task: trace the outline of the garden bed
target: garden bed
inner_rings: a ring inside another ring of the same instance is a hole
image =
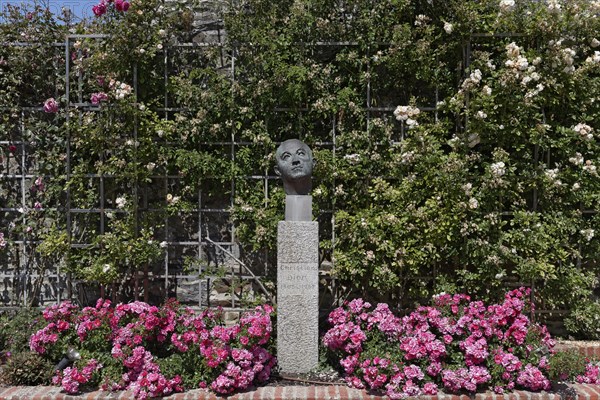
[[[332,328],[322,338],[327,349],[319,369],[309,374],[279,374],[274,371],[273,345],[270,339],[272,308],[266,305],[244,314],[235,326],[225,328],[216,311],[207,310],[198,315],[171,301],[159,308],[138,302],[114,306],[101,299],[96,306],[81,310],[69,303],[48,307],[43,313],[42,327],[28,339],[28,345],[35,353],[23,352],[10,355],[4,367],[0,399],[113,398],[144,398],[166,395],[176,398],[219,398],[224,395],[235,399],[376,398],[403,398],[407,397],[455,399],[463,398],[552,399],[600,398],[600,370],[595,361],[600,359],[600,341],[554,341],[543,327],[531,323],[526,315],[529,290],[523,288],[508,292],[503,303],[487,306],[462,295],[436,297],[434,306],[421,307],[401,319],[392,314],[385,303],[373,308],[369,303],[356,299],[333,311],[328,318]],[[50,378],[40,370],[51,369],[61,357],[72,362],[54,376],[53,382],[63,388],[45,386]],[[561,382],[579,382],[572,385]]]

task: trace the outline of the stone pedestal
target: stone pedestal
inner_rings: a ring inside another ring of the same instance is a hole
[[[281,221],[278,225],[277,298],[277,354],[280,373],[307,373],[318,365],[318,222],[308,221]]]

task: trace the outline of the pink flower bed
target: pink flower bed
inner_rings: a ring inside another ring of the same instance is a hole
[[[272,327],[271,320],[273,309],[267,305],[257,307],[254,311],[243,314],[238,324],[228,327],[224,325],[220,311],[207,310],[201,313],[181,308],[173,301],[160,308],[141,302],[113,305],[107,300],[99,300],[96,307],[87,307],[82,310],[68,302],[49,307],[44,312],[44,317],[48,324],[29,339],[31,349],[55,362],[59,361],[69,347],[75,347],[82,356],[73,365],[57,372],[53,382],[69,393],[78,393],[83,385],[94,387],[100,386],[105,390],[132,390],[136,398],[160,396],[182,391],[188,388],[209,388],[220,394],[226,394],[245,389],[268,380],[277,360],[270,353]]]
[[[372,305],[358,298],[328,315],[332,327],[324,336],[323,341],[345,372],[347,382],[352,386],[384,393],[393,399],[423,394],[434,395],[441,389],[447,392],[473,392],[490,389],[499,394],[517,387],[534,391],[550,389],[550,382],[547,377],[548,359],[555,344],[544,326],[533,324],[525,314],[529,290],[522,288],[506,294],[503,304],[487,306],[479,301],[471,302],[469,296],[444,294],[437,297],[433,306],[420,308],[403,318],[394,316],[386,304]]]
[[[465,295],[439,295],[431,307],[422,307],[402,318],[395,316],[386,304],[372,305],[358,298],[329,313],[331,326],[322,339],[333,359],[345,373],[345,379],[351,387],[367,389],[394,399],[422,395],[435,395],[440,390],[453,393],[472,393],[486,389],[501,393],[517,388],[536,391],[549,389],[549,358],[554,352],[554,343],[545,327],[532,323],[526,315],[529,290],[521,288],[507,293],[503,303],[488,306]],[[137,398],[156,397],[197,387],[210,389],[219,394],[230,394],[267,381],[277,361],[272,354],[272,307],[265,305],[242,315],[238,324],[225,327],[220,311],[207,310],[201,313],[182,308],[174,301],[158,307],[139,302],[114,306],[107,300],[99,300],[96,306],[82,309],[68,302],[46,308],[43,315],[48,324],[30,338],[30,349],[57,363],[70,348],[75,348],[82,356],[74,364],[57,373],[53,381],[69,393],[78,393],[84,386],[109,390],[131,390]],[[589,362],[584,373],[574,379],[581,383],[600,383],[600,366]]]

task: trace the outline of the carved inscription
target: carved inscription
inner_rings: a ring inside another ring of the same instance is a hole
[[[306,263],[287,263],[279,265],[278,284],[278,292],[280,296],[306,294],[308,291],[316,289],[318,292],[318,264]]]

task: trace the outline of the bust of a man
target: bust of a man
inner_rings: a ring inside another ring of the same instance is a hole
[[[283,142],[276,150],[276,160],[275,173],[282,178],[286,195],[308,195],[312,188],[311,176],[315,162],[313,158],[312,152],[308,146],[300,140],[294,139],[290,139]]]

